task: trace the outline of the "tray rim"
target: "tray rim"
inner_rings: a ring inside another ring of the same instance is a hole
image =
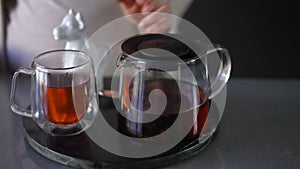
[[[78,168],[94,169],[111,168],[122,168],[126,169],[129,168],[138,167],[144,169],[148,169],[162,167],[177,163],[181,160],[185,160],[190,158],[196,155],[207,147],[214,137],[215,133],[209,137],[202,144],[197,140],[194,140],[198,142],[194,145],[186,148],[176,153],[167,155],[161,157],[157,157],[143,160],[139,160],[132,162],[121,163],[117,163],[114,161],[101,161],[100,159],[97,161],[92,161],[75,157],[72,157],[55,151],[41,144],[30,136],[30,135],[25,129],[25,139],[30,146],[32,148],[38,153],[47,158],[63,165]]]

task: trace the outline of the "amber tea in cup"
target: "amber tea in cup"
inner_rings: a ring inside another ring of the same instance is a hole
[[[43,109],[45,113],[47,119],[51,122],[55,124],[62,125],[67,125],[75,123],[82,119],[86,112],[89,105],[89,100],[90,94],[85,91],[90,91],[90,85],[89,80],[83,82],[79,81],[78,84],[73,85],[71,80],[67,77],[65,78],[69,80],[62,80],[62,83],[60,87],[54,86],[48,86],[40,83],[41,92],[40,96],[40,100],[42,100]]]

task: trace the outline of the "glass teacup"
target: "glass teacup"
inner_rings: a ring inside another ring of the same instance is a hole
[[[92,123],[98,111],[98,107],[96,94],[93,62],[91,58],[83,52],[70,50],[56,50],[43,53],[34,58],[32,64],[32,68],[19,68],[15,73],[12,80],[11,97],[11,108],[15,113],[23,116],[30,117],[35,121],[38,126],[46,132],[53,135],[72,135],[80,133],[88,128]],[[31,106],[30,110],[22,109],[16,104],[15,99],[17,80],[20,73],[26,74],[31,76]]]

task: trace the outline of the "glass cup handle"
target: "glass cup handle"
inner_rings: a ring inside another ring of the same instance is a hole
[[[26,68],[19,68],[14,74],[12,80],[12,85],[11,89],[10,102],[11,106],[10,106],[12,111],[17,114],[20,115],[27,117],[32,117],[31,111],[26,109],[21,108],[15,103],[15,99],[17,83],[18,75],[21,73],[28,75],[31,75],[32,73],[32,69]]]
[[[211,99],[214,97],[221,91],[228,81],[230,76],[231,68],[231,61],[229,52],[224,48],[217,44],[214,44],[214,48],[207,51],[207,56],[211,54],[216,52],[220,52],[220,54],[218,54],[220,61],[220,66],[216,77],[212,83],[211,84],[211,95],[210,93],[209,99]]]

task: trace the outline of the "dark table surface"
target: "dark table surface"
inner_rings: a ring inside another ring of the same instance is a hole
[[[169,169],[185,168],[216,169],[281,169],[300,169],[300,80],[284,79],[260,79],[232,78],[228,84],[227,93],[227,100],[225,110],[219,128],[217,135],[204,151],[200,152],[197,156],[167,167]],[[40,155],[28,145],[24,138],[25,133],[22,122],[22,117],[12,113],[9,106],[10,85],[11,77],[0,73],[0,90],[1,88],[0,100],[0,168],[9,169],[33,169],[37,168],[54,169],[67,169],[67,167],[52,161]],[[21,88],[18,91],[21,98],[18,99],[25,105],[29,103],[29,96],[25,97],[30,90]]]

